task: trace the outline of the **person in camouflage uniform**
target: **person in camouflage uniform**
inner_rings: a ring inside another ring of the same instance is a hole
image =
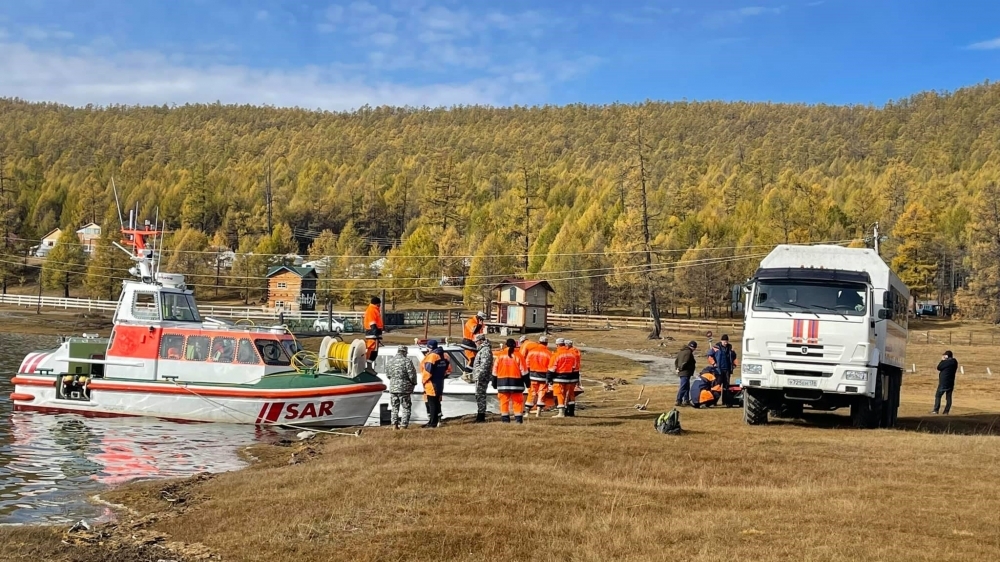
[[[389,358],[387,362],[387,376],[389,380],[388,389],[390,393],[391,423],[395,429],[407,429],[410,420],[412,402],[411,394],[417,382],[417,374],[413,363],[408,356],[408,350],[406,346],[400,346],[395,356]]]
[[[472,371],[472,379],[476,386],[475,391],[475,396],[477,404],[477,415],[475,423],[482,423],[486,421],[487,396],[487,389],[491,381],[493,374],[493,367],[494,359],[489,341],[484,334],[481,333],[476,336],[476,342],[479,347],[473,362]]]

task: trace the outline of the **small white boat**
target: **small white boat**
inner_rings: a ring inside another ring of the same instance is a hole
[[[441,346],[451,365],[451,372],[444,382],[442,400],[442,415],[444,419],[474,415],[478,412],[475,396],[475,384],[464,381],[461,377],[468,365],[465,355],[465,349],[454,343],[446,343]],[[411,423],[427,423],[428,417],[423,398],[423,388],[420,382],[421,363],[424,357],[429,351],[423,342],[407,346],[409,356],[417,371],[418,383],[414,389],[412,398]],[[390,394],[386,390],[380,398],[366,425],[378,425],[389,423]],[[399,345],[380,346],[374,368],[382,383],[388,385],[386,373],[386,359],[397,354]],[[487,412],[499,412],[497,392],[491,385],[487,390]]]

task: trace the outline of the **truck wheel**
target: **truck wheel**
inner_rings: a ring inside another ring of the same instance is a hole
[[[767,403],[759,396],[754,392],[749,389],[744,389],[744,420],[747,425],[762,425],[767,423],[768,417],[768,410]]]
[[[895,427],[898,417],[898,410],[902,378],[901,373],[890,372],[888,379],[889,386],[887,400],[883,403],[880,423],[880,427],[887,428]]]
[[[883,378],[880,373],[876,379],[876,386],[874,398],[869,398],[865,396],[857,397],[851,406],[851,417],[852,425],[857,428],[866,428],[870,429],[879,427],[882,423],[883,402],[882,398]]]

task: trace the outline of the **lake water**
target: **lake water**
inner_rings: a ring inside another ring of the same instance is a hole
[[[0,333],[0,524],[49,523],[69,523],[83,519],[99,521],[113,516],[108,509],[88,502],[88,497],[112,486],[136,479],[180,477],[206,472],[220,472],[242,468],[244,464],[237,455],[237,448],[262,439],[272,439],[281,432],[269,430],[262,431],[252,426],[221,424],[181,424],[149,418],[89,418],[73,414],[48,414],[13,412],[9,396],[13,389],[10,380],[25,355],[34,350],[57,347],[56,337]]]

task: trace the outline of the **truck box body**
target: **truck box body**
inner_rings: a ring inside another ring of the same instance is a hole
[[[886,393],[895,381],[878,380],[887,374],[901,376],[905,359],[908,289],[874,250],[821,245],[813,246],[778,245],[761,263],[746,297],[743,349],[742,385],[750,389],[770,390],[772,399],[828,409],[849,405],[855,397],[875,398],[877,390]]]

